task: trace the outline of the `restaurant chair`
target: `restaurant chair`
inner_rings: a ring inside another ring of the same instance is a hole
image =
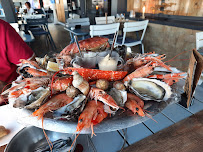
[[[47,18],[43,18],[39,19],[27,19],[27,24],[28,28],[32,33],[35,37],[36,36],[46,35],[46,39],[48,43],[49,42],[54,50],[56,50],[56,47],[52,37],[48,28],[48,22]]]
[[[15,32],[19,32],[19,27],[18,23],[10,23],[10,25],[17,31]]]
[[[28,30],[27,33],[28,31],[27,35],[24,31],[20,31],[19,28],[19,27],[18,23],[11,23],[9,24],[13,27],[23,40],[25,42],[26,42],[29,46],[31,41],[32,43],[35,39],[32,33],[30,33],[32,32]]]
[[[68,22],[65,24],[65,27],[75,27],[76,25],[85,26],[89,26],[90,25],[90,21],[89,18],[80,18],[78,19],[69,19],[65,20]],[[74,38],[73,34],[70,32],[69,33],[71,38],[71,42],[69,43],[73,43],[75,41]],[[81,40],[82,38],[83,37],[78,37],[78,40]],[[65,30],[67,29],[65,28],[64,28]],[[88,38],[88,37],[89,36],[85,37]]]
[[[196,50],[198,50],[202,56],[203,54],[203,32],[200,32],[196,33]]]
[[[95,20],[96,24],[106,24],[106,17],[95,17]],[[107,24],[110,24],[115,23],[115,16],[107,16]]]
[[[197,33],[196,34],[196,49],[203,57],[203,32],[199,32]],[[203,72],[202,71],[201,76],[203,76]],[[199,82],[198,81],[198,83],[199,83]]]
[[[112,44],[114,35],[117,31],[117,33],[115,41],[114,45],[115,44],[116,44],[118,34],[120,23],[112,23],[114,24],[98,25],[90,25],[90,35],[91,37],[98,36],[104,36],[108,38],[109,38],[109,43]]]
[[[117,45],[121,45],[120,46],[124,45],[128,47],[136,46],[137,45],[141,45],[141,52],[144,53],[144,47],[143,40],[146,30],[149,20],[145,20],[143,21],[129,22],[125,22],[124,24],[123,33],[123,37],[122,39],[118,39],[117,41]],[[128,32],[136,32],[137,35],[137,39],[136,40],[128,37],[126,37],[126,33],[130,33]],[[141,37],[140,39],[137,32],[141,31],[142,31]]]

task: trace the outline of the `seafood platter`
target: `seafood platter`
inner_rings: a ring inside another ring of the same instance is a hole
[[[153,52],[142,54],[133,54],[133,56],[127,56],[127,54],[122,54],[123,50],[115,51],[112,54],[108,53],[109,44],[107,38],[95,37],[79,41],[80,50],[83,52],[82,57],[75,43],[71,44],[55,56],[51,58],[47,56],[40,58],[36,57],[36,61],[20,60],[21,63],[17,70],[20,76],[16,80],[12,82],[12,86],[8,89],[3,91],[1,95],[9,100],[9,106],[15,111],[18,116],[18,121],[26,125],[32,125],[49,130],[66,133],[71,133],[92,134],[113,131],[133,126],[146,120],[163,110],[167,105],[178,102],[180,98],[177,90],[182,88],[183,86],[179,84],[179,80],[185,77],[184,73],[180,73],[177,69],[165,64],[166,55],[158,55]]]

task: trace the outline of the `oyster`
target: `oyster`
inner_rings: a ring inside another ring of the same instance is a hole
[[[165,83],[161,81],[155,79],[141,78],[133,78],[128,84],[126,81],[125,85],[128,86],[130,91],[134,93],[138,96],[144,100],[152,100],[160,102],[161,101],[166,101],[169,97],[170,99],[171,93],[172,95],[171,87]]]
[[[28,97],[28,103],[31,103],[27,105],[24,107],[27,109],[34,109],[40,107],[44,102],[50,95],[51,92],[50,91],[48,88],[44,89],[45,88],[41,87],[37,89],[32,91],[32,92]]]
[[[86,101],[86,96],[82,94],[79,94],[78,96],[74,98],[74,100],[70,103],[66,105],[55,111],[54,111],[53,115],[54,119],[61,119],[61,118],[69,120],[72,119],[76,119],[77,121],[77,119],[82,111],[83,111]]]
[[[29,93],[20,95],[13,103],[13,107],[18,108],[34,109],[40,107],[49,96],[50,95],[50,91],[49,88],[46,88],[40,87],[34,90]]]
[[[114,88],[111,88],[110,92],[109,90],[109,95],[112,96],[112,97],[116,102],[119,106],[124,107],[124,105],[127,100],[127,91],[118,90]]]

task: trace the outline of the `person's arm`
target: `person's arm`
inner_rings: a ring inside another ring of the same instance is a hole
[[[34,14],[34,9],[32,8],[30,8],[30,12],[31,16],[33,12]]]
[[[8,24],[6,31],[6,39],[7,51],[7,55],[9,62],[10,62],[17,65],[17,64],[21,63],[18,61],[21,59],[32,59],[34,58],[34,54],[30,47],[25,43],[17,32]]]
[[[0,95],[5,89],[6,91],[5,85],[6,87],[7,83],[0,80]],[[5,103],[5,101],[1,95],[0,98],[0,106]]]

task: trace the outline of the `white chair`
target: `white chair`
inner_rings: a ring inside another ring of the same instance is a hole
[[[19,32],[19,27],[18,23],[10,23],[10,25],[17,31],[15,32]]]
[[[118,43],[116,44],[120,45],[124,45],[128,47],[136,46],[137,45],[141,45],[142,47],[142,51],[140,52],[144,53],[144,46],[142,41],[143,41],[144,36],[149,20],[144,20],[144,21],[128,22],[124,23],[123,34],[123,38],[121,42],[121,40],[116,42]],[[126,35],[127,32],[137,32],[139,31],[143,31],[140,39],[135,40],[133,39],[127,38]]]
[[[196,50],[200,50],[198,49],[203,48],[203,32],[199,32],[197,33],[196,34]]]
[[[80,18],[78,19],[67,19],[66,27],[75,27],[77,25],[85,26],[89,26],[90,24],[89,18]]]
[[[91,37],[98,36],[106,36],[110,39],[111,39],[109,42],[112,43],[112,39],[114,37],[110,37],[109,35],[114,34],[117,32],[116,38],[115,40],[115,44],[116,44],[118,33],[119,28],[120,24],[121,23],[112,23],[114,24],[99,25],[90,25],[90,35]]]
[[[203,55],[203,32],[199,32],[197,33],[196,34],[196,50],[199,51],[200,54]],[[201,85],[202,81],[201,83],[201,80],[199,80],[198,85]],[[202,71],[201,76],[203,76],[203,72]]]
[[[106,17],[95,17],[95,20],[96,24],[106,24]],[[115,16],[107,16],[107,24],[110,24],[115,22]]]

